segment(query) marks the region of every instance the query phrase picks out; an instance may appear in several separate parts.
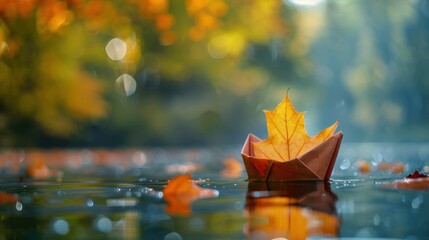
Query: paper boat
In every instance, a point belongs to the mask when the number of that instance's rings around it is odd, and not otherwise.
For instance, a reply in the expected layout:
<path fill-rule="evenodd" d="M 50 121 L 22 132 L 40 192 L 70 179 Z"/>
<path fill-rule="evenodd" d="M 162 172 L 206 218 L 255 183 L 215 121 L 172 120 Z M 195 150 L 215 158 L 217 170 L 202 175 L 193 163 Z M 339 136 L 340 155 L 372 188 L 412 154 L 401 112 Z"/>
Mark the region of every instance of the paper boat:
<path fill-rule="evenodd" d="M 282 181 L 305 180 L 316 180 L 329 181 L 338 153 L 343 135 L 342 132 L 338 132 L 323 142 L 304 154 L 294 159 L 284 162 L 275 161 L 268 159 L 255 158 L 252 143 L 261 141 L 262 140 L 250 133 L 246 140 L 241 153 L 247 172 L 249 181 Z"/>

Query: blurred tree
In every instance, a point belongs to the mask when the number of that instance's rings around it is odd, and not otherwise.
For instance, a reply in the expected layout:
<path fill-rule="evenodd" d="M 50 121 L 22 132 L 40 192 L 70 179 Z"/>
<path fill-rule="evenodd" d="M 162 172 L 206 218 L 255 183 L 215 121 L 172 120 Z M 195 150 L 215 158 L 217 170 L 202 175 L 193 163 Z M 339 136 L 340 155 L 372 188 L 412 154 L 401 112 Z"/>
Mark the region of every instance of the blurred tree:
<path fill-rule="evenodd" d="M 234 118 L 238 116 L 243 120 L 249 116 L 249 109 L 241 107 L 257 89 L 264 86 L 270 78 L 266 63 L 250 61 L 285 39 L 293 45 L 295 40 L 286 38 L 293 35 L 293 27 L 280 0 L 259 1 L 255 0 L 215 1 L 189 0 L 185 1 L 153 0 L 136 1 L 66 0 L 0 0 L 0 85 L 0 131 L 2 135 L 1 146 L 12 146 L 70 144 L 77 140 L 96 145 L 149 143 L 154 144 L 208 143 L 225 141 L 220 137 L 238 125 Z M 135 95 L 125 100 L 121 94 L 113 93 L 113 84 L 105 82 L 124 73 L 130 74 L 133 78 L 117 81 L 129 96 L 136 80 L 138 88 Z M 303 53 L 279 52 L 275 49 L 276 58 L 280 57 L 290 65 L 293 59 Z M 105 48 L 108 41 L 115 38 L 113 42 Z M 256 104 L 262 94 L 252 102 Z M 193 133 L 183 138 L 187 132 Z"/>

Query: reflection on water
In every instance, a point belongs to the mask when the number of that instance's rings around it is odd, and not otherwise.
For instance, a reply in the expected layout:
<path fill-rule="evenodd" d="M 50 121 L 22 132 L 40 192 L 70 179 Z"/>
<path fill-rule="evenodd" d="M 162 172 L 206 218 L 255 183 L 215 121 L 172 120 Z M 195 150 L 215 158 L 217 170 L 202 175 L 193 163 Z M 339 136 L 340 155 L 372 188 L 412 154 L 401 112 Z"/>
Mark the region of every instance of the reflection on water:
<path fill-rule="evenodd" d="M 340 227 L 340 222 L 335 213 L 335 203 L 337 198 L 330 188 L 329 183 L 317 182 L 285 183 L 277 183 L 249 182 L 246 204 L 246 214 L 248 218 L 248 222 L 246 228 L 246 233 L 250 239 L 305 239 L 308 237 L 334 237 L 338 236 Z"/>

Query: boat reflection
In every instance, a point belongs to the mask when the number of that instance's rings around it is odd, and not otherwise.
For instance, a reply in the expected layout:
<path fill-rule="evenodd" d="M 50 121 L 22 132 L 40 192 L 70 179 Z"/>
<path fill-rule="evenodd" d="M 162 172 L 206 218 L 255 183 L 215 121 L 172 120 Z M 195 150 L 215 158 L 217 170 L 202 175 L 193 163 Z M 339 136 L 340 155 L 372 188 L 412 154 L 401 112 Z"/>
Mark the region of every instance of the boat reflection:
<path fill-rule="evenodd" d="M 336 195 L 331 191 L 329 183 L 317 182 L 277 182 L 273 183 L 263 182 L 249 182 L 245 209 L 247 217 L 247 223 L 245 231 L 247 235 L 250 239 L 305 239 L 308 237 L 338 237 L 340 226 L 340 221 L 336 214 L 335 204 L 337 199 Z"/>

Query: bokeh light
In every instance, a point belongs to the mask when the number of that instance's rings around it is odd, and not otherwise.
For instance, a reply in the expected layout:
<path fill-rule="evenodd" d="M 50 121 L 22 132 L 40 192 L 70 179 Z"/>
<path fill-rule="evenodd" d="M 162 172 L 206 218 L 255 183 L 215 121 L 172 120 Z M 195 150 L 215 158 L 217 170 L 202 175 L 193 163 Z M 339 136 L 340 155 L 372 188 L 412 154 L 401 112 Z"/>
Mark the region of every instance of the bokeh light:
<path fill-rule="evenodd" d="M 131 96 L 135 92 L 137 85 L 135 79 L 131 76 L 127 74 L 123 74 L 116 79 L 116 84 L 121 91 L 123 93 L 127 96 Z"/>
<path fill-rule="evenodd" d="M 68 234 L 69 230 L 69 226 L 68 222 L 63 219 L 56 219 L 53 223 L 52 227 L 55 233 L 56 233 L 63 236 Z"/>
<path fill-rule="evenodd" d="M 127 52 L 127 46 L 125 42 L 121 39 L 117 38 L 112 38 L 114 39 L 110 40 L 106 46 L 106 52 L 110 59 L 115 60 L 122 60 L 125 56 Z"/>
<path fill-rule="evenodd" d="M 313 7 L 325 2 L 325 0 L 284 0 L 288 3 L 295 5 L 299 7 Z"/>

